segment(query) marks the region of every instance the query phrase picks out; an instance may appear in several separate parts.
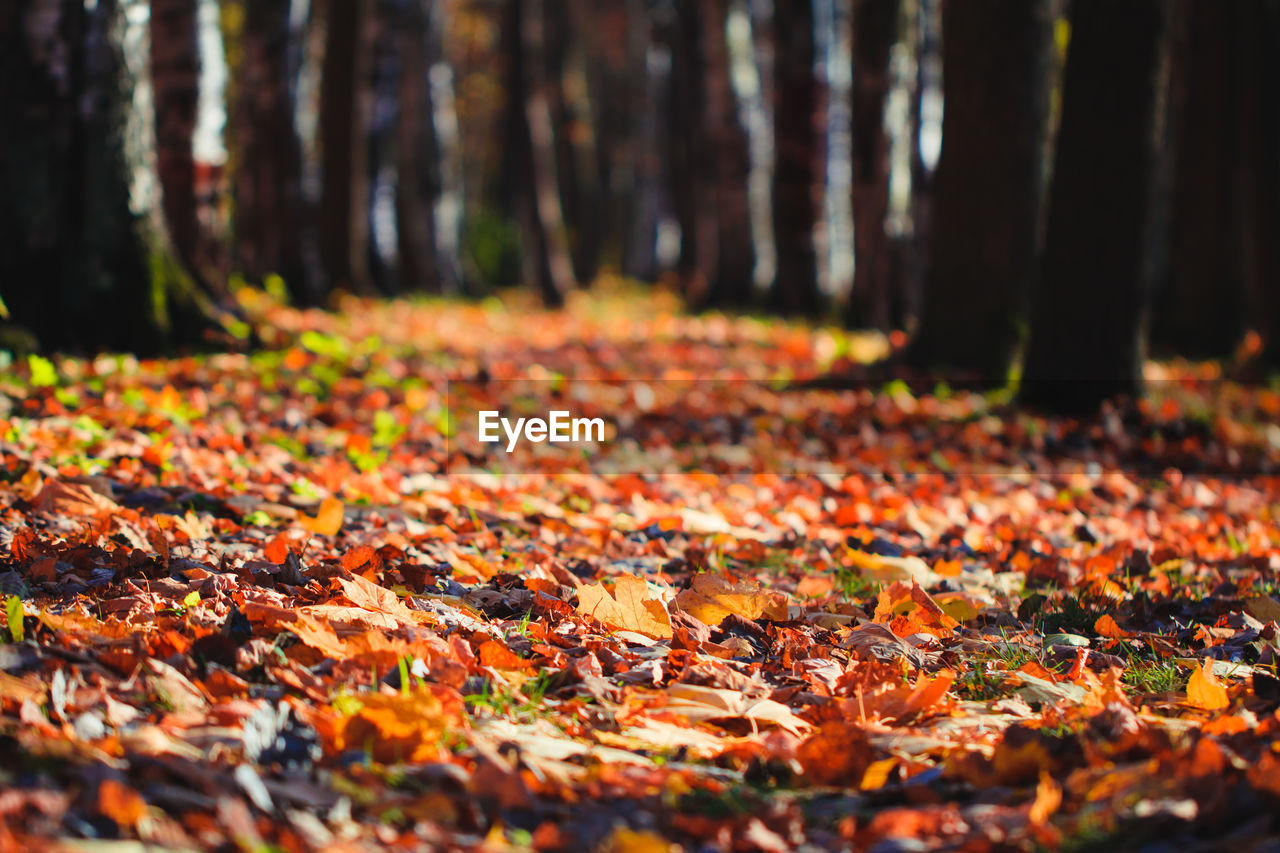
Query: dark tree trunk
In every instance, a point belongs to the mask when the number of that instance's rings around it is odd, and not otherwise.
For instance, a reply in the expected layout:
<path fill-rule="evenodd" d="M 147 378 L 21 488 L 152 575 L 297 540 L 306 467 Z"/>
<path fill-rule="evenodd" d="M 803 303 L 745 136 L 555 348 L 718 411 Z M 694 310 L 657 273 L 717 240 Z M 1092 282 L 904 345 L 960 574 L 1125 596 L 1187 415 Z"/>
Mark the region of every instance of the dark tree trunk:
<path fill-rule="evenodd" d="M 822 309 L 815 238 L 822 204 L 825 91 L 815 72 L 815 44 L 813 0 L 795 0 L 774 16 L 774 94 L 775 161 L 773 180 L 773 221 L 777 268 L 771 296 L 774 306 L 781 312 L 817 315 Z"/>
<path fill-rule="evenodd" d="M 546 22 L 547 93 L 553 125 L 559 192 L 576 281 L 586 284 L 595 279 L 598 270 L 604 221 L 596 124 L 588 91 L 588 62 L 581 40 L 597 38 L 592 21 L 592 4 L 572 0 L 545 6 Z"/>
<path fill-rule="evenodd" d="M 704 24 L 700 2 L 676 4 L 673 18 L 663 22 L 664 37 L 670 46 L 671 60 L 668 136 L 672 211 L 682 233 L 677 271 L 681 291 L 692 304 L 701 304 L 709 293 L 715 274 L 714 264 L 718 255 L 716 215 L 710 187 L 710 177 L 703 168 L 709 143 L 706 137 L 704 76 L 707 72 L 701 32 Z"/>
<path fill-rule="evenodd" d="M 323 296 L 323 288 L 303 262 L 303 227 L 311 213 L 302 201 L 300 142 L 294 119 L 287 46 L 290 40 L 290 0 L 257 0 L 244 4 L 243 29 L 228 36 L 239 44 L 231 73 L 228 142 L 231 149 L 233 206 L 233 264 L 251 281 L 261 281 L 273 273 L 282 277 L 295 303 L 315 306 Z"/>
<path fill-rule="evenodd" d="M 1245 267 L 1252 309 L 1264 338 L 1263 360 L 1272 367 L 1280 367 L 1280 240 L 1280 142 L 1280 28 L 1280 1 L 1263 0 L 1244 5 L 1243 42 L 1240 50 L 1242 91 L 1241 159 L 1244 217 Z"/>
<path fill-rule="evenodd" d="M 1156 294 L 1151 317 L 1151 346 L 1158 354 L 1205 358 L 1230 356 L 1243 335 L 1245 293 L 1238 174 L 1239 141 L 1237 120 L 1241 81 L 1237 76 L 1241 15 L 1254 4 L 1178 0 L 1174 7 L 1179 18 L 1172 49 L 1173 176 L 1168 279 Z"/>
<path fill-rule="evenodd" d="M 503 52 L 507 63 L 508 135 L 512 158 L 509 170 L 515 205 L 518 209 L 523 248 L 522 254 L 525 278 L 536 283 L 546 305 L 559 307 L 575 284 L 557 187 L 553 127 L 545 85 L 544 12 L 542 0 L 508 0 Z"/>
<path fill-rule="evenodd" d="M 755 253 L 752 236 L 747 184 L 750 168 L 748 141 L 730 75 L 730 60 L 726 36 L 729 0 L 702 0 L 701 50 L 705 64 L 703 77 L 705 137 L 706 143 L 699 168 L 708 178 L 708 193 L 716 220 L 715 249 L 712 271 L 708 278 L 709 290 L 702 298 L 693 300 L 694 305 L 743 306 L 752 300 Z"/>
<path fill-rule="evenodd" d="M 84 350 L 115 349 L 151 353 L 175 342 L 187 347 L 207 344 L 207 334 L 219 331 L 216 306 L 193 283 L 174 253 L 159 201 L 138 193 L 131 211 L 131 179 L 141 170 L 154 169 L 155 140 L 150 117 L 134 109 L 131 74 L 147 75 L 146 38 L 142 36 L 131 72 L 115 37 L 122 31 L 122 14 L 114 0 L 101 0 L 90 10 L 78 2 L 41 1 L 6 5 L 0 13 L 0 151 L 0 294 L 9 310 L 15 336 L 5 346 Z M 126 123 L 135 131 L 126 138 Z"/>
<path fill-rule="evenodd" d="M 1051 22 L 1045 0 L 944 0 L 942 17 L 944 111 L 943 146 L 937 171 L 920 327 L 909 349 L 909 359 L 920 368 L 944 371 L 994 387 L 1007 381 L 1034 270 L 1041 203 L 1041 173 L 1047 118 Z"/>
<path fill-rule="evenodd" d="M 1074 0 L 1071 11 L 1072 32 L 1063 85 L 1063 111 L 1050 197 L 1046 238 L 1039 283 L 1034 293 L 1030 337 L 1020 396 L 1026 404 L 1067 412 L 1090 412 L 1111 396 L 1139 394 L 1141 385 L 1144 292 L 1151 272 L 1151 249 L 1155 220 L 1153 200 L 1161 132 L 1163 92 L 1167 81 L 1167 0 L 1136 0 L 1118 5 L 1107 0 Z"/>
<path fill-rule="evenodd" d="M 622 275 L 653 282 L 658 276 L 656 245 L 667 159 L 659 155 L 659 147 L 667 126 L 669 85 L 668 74 L 656 63 L 649 63 L 650 50 L 655 50 L 655 21 L 644 0 L 627 0 L 627 28 L 625 62 L 623 77 L 629 81 L 628 97 L 621 111 L 600 109 L 600 131 L 607 172 L 603 180 L 616 202 L 612 221 L 620 223 Z"/>
<path fill-rule="evenodd" d="M 175 249 L 186 266 L 203 278 L 209 258 L 204 246 L 197 214 L 195 163 L 193 145 L 200 87 L 200 66 L 197 42 L 197 0 L 151 0 L 149 22 L 150 69 L 155 117 L 157 167 L 162 193 L 163 210 Z"/>
<path fill-rule="evenodd" d="M 434 205 L 441 192 L 438 171 L 438 156 L 428 75 L 428 49 L 431 37 L 429 11 L 422 0 L 409 0 L 394 18 L 400 62 L 399 73 L 396 155 L 397 172 L 396 195 L 399 276 L 401 289 L 440 292 L 445 290 L 438 259 Z"/>
<path fill-rule="evenodd" d="M 900 0 L 853 0 L 852 183 L 852 196 L 855 238 L 855 271 L 846 320 L 848 325 L 888 330 L 893 286 L 893 266 L 892 249 L 885 227 L 889 201 L 889 140 L 884 128 L 884 108 L 889 89 L 889 63 L 891 50 L 897 35 Z"/>
<path fill-rule="evenodd" d="M 370 0 L 325 0 L 315 6 L 323 15 L 325 49 L 322 62 L 319 127 L 323 186 L 318 223 L 321 259 L 330 288 L 349 288 L 361 293 L 373 292 L 368 263 L 369 251 L 368 228 L 369 186 L 364 98 L 368 96 L 365 52 Z"/>

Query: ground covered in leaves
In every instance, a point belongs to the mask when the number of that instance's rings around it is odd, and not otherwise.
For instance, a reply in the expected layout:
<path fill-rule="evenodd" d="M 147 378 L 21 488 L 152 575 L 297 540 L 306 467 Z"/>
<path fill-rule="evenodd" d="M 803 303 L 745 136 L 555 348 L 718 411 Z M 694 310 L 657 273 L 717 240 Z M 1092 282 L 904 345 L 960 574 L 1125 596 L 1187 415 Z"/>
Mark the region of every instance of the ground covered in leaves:
<path fill-rule="evenodd" d="M 270 321 L 263 352 L 140 363 L 127 358 L 20 360 L 0 373 L 0 583 L 6 602 L 0 661 L 0 849 L 108 849 L 107 842 L 255 851 L 341 849 L 731 850 L 874 849 L 1262 848 L 1276 834 L 1280 785 L 1277 573 L 1280 569 L 1280 392 L 1219 382 L 1209 367 L 1151 366 L 1152 399 L 1088 422 L 1044 419 L 1010 409 L 1006 399 L 899 381 L 844 391 L 805 382 L 882 354 L 882 342 L 769 321 L 681 316 L 670 307 L 621 298 L 575 303 L 565 315 L 545 315 L 526 306 L 347 303 L 337 315 L 250 305 Z M 769 383 L 742 418 L 788 424 L 773 448 L 791 459 L 822 456 L 822 470 L 808 475 L 745 461 L 740 470 L 682 471 L 678 447 L 663 471 L 605 475 L 581 469 L 467 474 L 449 443 L 448 379 L 545 375 L 716 377 Z M 705 415 L 733 409 L 711 393 Z"/>

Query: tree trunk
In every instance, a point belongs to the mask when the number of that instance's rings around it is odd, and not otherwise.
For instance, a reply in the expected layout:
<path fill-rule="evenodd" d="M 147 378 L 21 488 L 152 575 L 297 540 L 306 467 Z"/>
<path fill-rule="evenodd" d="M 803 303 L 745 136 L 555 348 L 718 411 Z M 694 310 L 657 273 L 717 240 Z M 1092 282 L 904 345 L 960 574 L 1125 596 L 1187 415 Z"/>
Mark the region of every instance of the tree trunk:
<path fill-rule="evenodd" d="M 703 0 L 702 52 L 706 62 L 703 80 L 705 96 L 706 147 L 701 168 L 709 178 L 709 189 L 716 220 L 714 272 L 709 280 L 710 290 L 698 304 L 743 307 L 752 301 L 755 257 L 748 198 L 748 180 L 750 169 L 749 146 L 736 95 L 730 77 L 730 59 L 726 36 L 729 0 Z"/>
<path fill-rule="evenodd" d="M 249 280 L 260 282 L 273 273 L 282 278 L 296 304 L 318 305 L 324 290 L 302 260 L 303 228 L 311 213 L 303 201 L 301 189 L 302 159 L 299 136 L 295 123 L 287 47 L 291 37 L 289 0 L 253 0 L 243 3 L 243 27 L 228 37 L 236 46 L 228 69 L 231 77 L 228 140 L 230 151 L 233 198 L 233 255 L 235 267 Z"/>
<path fill-rule="evenodd" d="M 195 286 L 175 256 L 158 199 L 145 188 L 158 183 L 145 34 L 137 26 L 125 33 L 133 39 L 124 51 L 116 36 L 124 30 L 120 8 L 113 0 L 101 0 L 90 10 L 78 2 L 43 1 L 7 5 L 0 13 L 0 109 L 6 117 L 0 129 L 0 247 L 0 292 L 15 328 L 14 346 L 37 342 L 44 348 L 80 350 L 117 349 L 151 354 L 171 343 L 203 345 L 220 327 L 217 307 Z M 146 179 L 131 189 L 130 179 Z"/>
<path fill-rule="evenodd" d="M 1253 316 L 1261 318 L 1258 324 L 1264 337 L 1263 361 L 1273 368 L 1280 367 L 1280 243 L 1276 240 L 1280 231 L 1280 110 L 1276 109 L 1280 101 L 1280 1 L 1263 0 L 1244 6 L 1243 43 L 1240 53 L 1242 90 L 1241 161 L 1244 214 L 1245 265 Z"/>
<path fill-rule="evenodd" d="M 627 24 L 625 65 L 620 76 L 629 81 L 628 96 L 620 111 L 613 107 L 600 109 L 600 135 L 607 171 L 604 181 L 609 190 L 608 196 L 623 203 L 611 220 L 621 224 L 621 268 L 623 275 L 652 282 L 658 277 L 657 234 L 668 160 L 659 155 L 660 142 L 665 136 L 668 114 L 669 72 L 649 60 L 650 55 L 659 51 L 654 31 L 656 24 L 644 0 L 626 0 Z"/>
<path fill-rule="evenodd" d="M 149 30 L 150 68 L 154 99 L 157 167 L 161 188 L 163 210 L 175 249 L 187 268 L 204 280 L 203 268 L 207 263 L 197 213 L 195 164 L 193 146 L 200 86 L 200 66 L 197 42 L 197 0 L 150 0 Z"/>
<path fill-rule="evenodd" d="M 1237 74 L 1241 14 L 1253 4 L 1212 3 L 1178 0 L 1175 12 L 1180 18 L 1172 50 L 1173 183 L 1168 279 L 1156 294 L 1151 319 L 1151 348 L 1161 354 L 1205 358 L 1230 356 L 1243 335 L 1245 293 L 1238 176 L 1240 84 Z"/>
<path fill-rule="evenodd" d="M 366 133 L 367 59 L 365 52 L 370 0 L 324 0 L 315 6 L 324 14 L 325 46 L 322 65 L 319 126 L 323 183 L 319 221 L 321 257 L 329 287 L 349 288 L 365 295 L 373 291 L 368 263 L 369 251 L 368 227 L 369 183 Z"/>
<path fill-rule="evenodd" d="M 908 352 L 909 360 L 920 368 L 946 371 L 962 378 L 997 387 L 1007 381 L 1034 272 L 1041 205 L 1041 173 L 1047 120 L 1051 21 L 1045 0 L 943 0 L 943 80 L 945 104 L 942 151 L 934 183 L 935 188 L 921 324 Z"/>
<path fill-rule="evenodd" d="M 434 132 L 433 113 L 428 73 L 429 11 L 422 0 L 410 0 L 403 8 L 390 10 L 398 34 L 399 72 L 396 157 L 397 169 L 396 204 L 400 288 L 407 290 L 425 290 L 438 293 L 444 290 L 437 256 L 435 212 L 434 206 L 441 190 L 438 178 L 438 149 Z"/>
<path fill-rule="evenodd" d="M 707 71 L 702 30 L 704 26 L 702 5 L 697 2 L 676 4 L 673 19 L 664 22 L 664 35 L 671 52 L 669 104 L 668 156 L 670 164 L 670 190 L 673 213 L 680 228 L 680 252 L 677 270 L 681 291 L 692 305 L 704 304 L 716 275 L 718 227 L 709 176 L 705 169 L 708 147 L 706 113 L 706 90 L 703 84 Z"/>
<path fill-rule="evenodd" d="M 1071 413 L 1093 412 L 1109 396 L 1138 394 L 1141 389 L 1143 304 L 1151 268 L 1151 248 L 1155 222 L 1153 199 L 1161 133 L 1163 95 L 1167 78 L 1167 0 L 1137 0 L 1119 5 L 1103 0 L 1074 0 L 1071 11 L 1072 32 L 1063 85 L 1063 113 L 1049 203 L 1048 224 L 1039 284 L 1034 293 L 1030 337 L 1020 396 L 1026 404 Z"/>
<path fill-rule="evenodd" d="M 505 56 L 507 61 L 509 126 L 513 161 L 511 175 L 519 215 L 523 248 L 522 253 L 525 279 L 536 282 L 545 305 L 559 307 L 575 284 L 557 186 L 553 128 L 545 86 L 544 13 L 542 0 L 508 0 Z"/>
<path fill-rule="evenodd" d="M 889 88 L 889 59 L 897 34 L 900 0 L 853 0 L 852 194 L 855 240 L 855 271 L 846 320 L 848 325 L 889 330 L 892 286 L 892 250 L 885 227 L 889 203 L 889 142 L 884 125 L 884 110 Z"/>
<path fill-rule="evenodd" d="M 814 0 L 796 0 L 774 17 L 774 100 L 775 156 L 773 183 L 773 222 L 777 268 L 771 296 L 775 307 L 785 313 L 818 314 L 822 308 L 815 237 L 821 213 L 824 176 L 824 92 L 815 70 Z"/>

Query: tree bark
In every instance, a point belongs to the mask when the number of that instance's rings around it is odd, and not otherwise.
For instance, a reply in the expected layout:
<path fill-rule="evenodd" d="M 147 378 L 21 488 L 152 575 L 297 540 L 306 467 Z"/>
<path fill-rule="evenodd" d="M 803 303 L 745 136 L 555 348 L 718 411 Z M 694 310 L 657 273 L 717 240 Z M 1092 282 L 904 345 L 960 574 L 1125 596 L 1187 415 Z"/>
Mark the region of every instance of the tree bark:
<path fill-rule="evenodd" d="M 705 88 L 703 119 L 707 126 L 701 168 L 709 178 L 709 192 L 716 222 L 714 267 L 708 281 L 711 289 L 700 299 L 693 300 L 695 306 L 745 306 L 752 301 L 755 258 L 748 198 L 748 180 L 750 169 L 749 146 L 736 95 L 730 77 L 730 61 L 726 32 L 729 0 L 702 0 L 703 25 L 701 32 L 705 70 L 702 83 Z"/>
<path fill-rule="evenodd" d="M 1241 80 L 1237 77 L 1241 14 L 1254 4 L 1212 3 L 1178 0 L 1174 11 L 1180 18 L 1172 50 L 1173 175 L 1168 278 L 1157 291 L 1152 313 L 1151 336 L 1152 349 L 1161 354 L 1205 358 L 1229 356 L 1243 336 L 1245 295 L 1239 173 L 1240 140 L 1238 122 Z"/>
<path fill-rule="evenodd" d="M 512 174 L 520 222 L 523 248 L 522 254 L 525 278 L 536 283 L 545 304 L 552 307 L 561 306 L 575 283 L 557 187 L 553 127 L 545 85 L 544 13 L 542 0 L 508 0 L 506 47 L 510 139 L 514 158 Z"/>
<path fill-rule="evenodd" d="M 233 212 L 233 263 L 249 280 L 261 282 L 270 274 L 280 275 L 296 304 L 317 305 L 324 294 L 321 284 L 303 262 L 303 230 L 312 213 L 304 202 L 301 189 L 302 157 L 299 137 L 295 122 L 287 49 L 290 39 L 290 0 L 252 0 L 243 4 L 243 28 L 227 37 L 236 43 L 235 62 L 229 63 L 231 104 L 228 130 L 234 203 Z"/>
<path fill-rule="evenodd" d="M 1264 339 L 1263 362 L 1273 368 L 1280 367 L 1280 245 L 1276 235 L 1280 233 L 1280 110 L 1276 109 L 1280 101 L 1280 1 L 1263 0 L 1244 5 L 1243 41 L 1240 52 L 1242 89 L 1241 162 L 1244 211 L 1245 272 L 1249 287 L 1251 308 Z"/>
<path fill-rule="evenodd" d="M 889 141 L 884 126 L 884 110 L 889 88 L 889 68 L 890 54 L 897 35 L 900 0 L 853 0 L 852 195 L 855 239 L 855 270 L 846 319 L 847 325 L 889 330 L 893 265 L 890 242 L 884 228 L 889 204 Z"/>
<path fill-rule="evenodd" d="M 921 369 L 939 370 L 993 387 L 1007 381 L 1035 268 L 1037 238 L 1041 207 L 1041 173 L 1047 120 L 1051 22 L 1045 0 L 943 0 L 943 80 L 945 104 L 942 151 L 934 183 L 935 188 L 921 323 L 907 357 Z"/>
<path fill-rule="evenodd" d="M 777 259 L 776 277 L 772 289 L 773 306 L 784 313 L 816 316 L 822 308 L 815 237 L 821 211 L 824 176 L 823 160 L 824 110 L 825 94 L 814 68 L 815 57 L 814 16 L 813 0 L 796 0 L 774 17 L 774 93 L 775 160 L 773 182 L 773 225 Z"/>
<path fill-rule="evenodd" d="M 161 186 L 163 210 L 175 249 L 187 267 L 203 280 L 209 280 L 203 271 L 207 261 L 197 214 L 195 162 L 193 146 L 200 87 L 200 66 L 197 42 L 197 3 L 193 0 L 150 0 L 149 32 L 150 67 L 155 115 L 157 170 Z"/>
<path fill-rule="evenodd" d="M 321 258 L 329 288 L 343 287 L 367 294 L 373 291 L 368 262 L 369 250 L 368 227 L 369 186 L 367 150 L 365 46 L 370 0 L 325 0 L 315 5 L 324 17 L 325 47 L 322 65 L 319 127 L 323 184 L 319 220 Z"/>
<path fill-rule="evenodd" d="M 436 243 L 435 202 L 441 190 L 438 178 L 438 149 L 434 132 L 433 113 L 428 75 L 429 11 L 422 0 L 409 0 L 394 18 L 398 35 L 399 75 L 396 160 L 397 166 L 396 199 L 399 275 L 402 290 L 444 291 Z"/>
<path fill-rule="evenodd" d="M 1072 36 L 1063 83 L 1063 111 L 1049 205 L 1047 233 L 1039 284 L 1034 293 L 1030 337 L 1019 397 L 1027 404 L 1070 413 L 1094 412 L 1105 399 L 1119 395 L 1137 395 L 1141 390 L 1143 306 L 1150 273 L 1155 215 L 1153 201 L 1160 142 L 1163 99 L 1167 78 L 1167 0 L 1137 0 L 1119 5 L 1103 0 L 1074 0 L 1071 11 Z"/>
<path fill-rule="evenodd" d="M 159 200 L 129 182 L 145 176 L 144 187 L 158 183 L 153 115 L 146 100 L 134 100 L 135 85 L 149 90 L 146 35 L 134 30 L 128 65 L 117 35 L 124 30 L 120 8 L 114 0 L 101 0 L 90 10 L 78 2 L 39 0 L 0 9 L 0 110 L 7 117 L 0 130 L 0 282 L 0 294 L 9 310 L 17 345 L 83 351 L 114 349 L 151 354 L 175 343 L 186 347 L 206 345 L 210 334 L 222 331 L 218 307 L 195 286 L 174 252 Z"/>

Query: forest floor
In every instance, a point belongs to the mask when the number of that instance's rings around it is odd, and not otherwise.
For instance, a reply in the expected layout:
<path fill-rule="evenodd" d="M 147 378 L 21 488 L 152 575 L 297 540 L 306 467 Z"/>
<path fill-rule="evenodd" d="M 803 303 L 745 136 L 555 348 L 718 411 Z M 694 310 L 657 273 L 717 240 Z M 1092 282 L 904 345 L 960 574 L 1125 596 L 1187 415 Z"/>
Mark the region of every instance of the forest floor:
<path fill-rule="evenodd" d="M 0 587 L 5 595 L 0 662 L 0 851 L 42 849 L 362 849 L 713 850 L 872 849 L 880 851 L 1113 848 L 1258 849 L 1280 833 L 1280 681 L 1276 676 L 1280 531 L 1280 391 L 1221 382 L 1207 366 L 1151 365 L 1151 399 L 1091 422 L 1045 419 L 1011 409 L 1007 397 L 893 383 L 863 390 L 797 390 L 795 383 L 884 353 L 883 341 L 774 321 L 682 316 L 670 305 L 622 297 L 579 301 L 557 316 L 523 306 L 345 303 L 336 315 L 257 305 L 272 329 L 263 352 L 140 362 L 129 358 L 22 360 L 0 372 Z M 595 471 L 591 459 L 465 474 L 445 393 L 450 377 L 493 382 L 529 374 L 591 376 L 600 395 L 631 380 L 726 380 L 666 412 L 666 428 L 735 414 L 749 386 L 748 433 L 773 449 L 728 467 L 689 471 L 676 438 L 660 469 Z M 664 415 L 661 386 L 645 410 Z"/>

